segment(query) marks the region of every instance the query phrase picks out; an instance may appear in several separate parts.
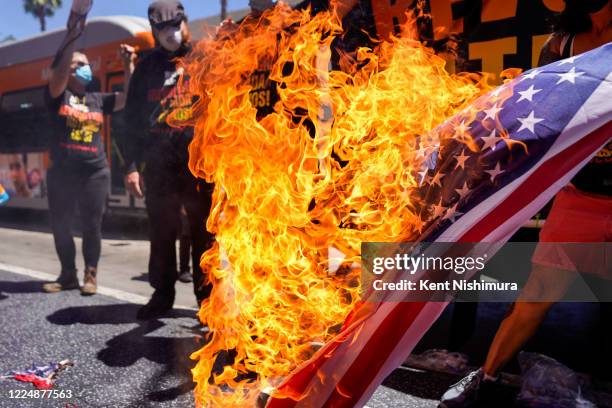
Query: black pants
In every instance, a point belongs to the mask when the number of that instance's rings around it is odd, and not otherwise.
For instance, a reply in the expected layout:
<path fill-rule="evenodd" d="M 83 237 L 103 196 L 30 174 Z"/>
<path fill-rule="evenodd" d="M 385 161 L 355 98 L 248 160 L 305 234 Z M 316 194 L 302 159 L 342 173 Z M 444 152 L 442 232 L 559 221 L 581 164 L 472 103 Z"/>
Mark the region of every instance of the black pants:
<path fill-rule="evenodd" d="M 194 290 L 198 304 L 210 295 L 211 286 L 205 284 L 205 277 L 200 267 L 200 256 L 214 244 L 214 235 L 206 230 L 206 223 L 211 207 L 213 186 L 193 177 L 186 167 L 167 166 L 162 162 L 147 161 L 145 173 L 146 204 L 150 227 L 149 283 L 161 295 L 170 298 L 174 297 L 174 286 L 177 279 L 177 263 L 176 240 L 181 227 L 181 222 L 180 218 L 181 206 L 185 207 L 188 219 L 191 241 Z"/>
<path fill-rule="evenodd" d="M 191 241 L 190 226 L 188 217 L 186 213 L 181 210 L 181 222 L 179 236 L 179 270 L 181 273 L 184 272 L 189 271 L 190 259 L 193 255 L 191 252 Z"/>
<path fill-rule="evenodd" d="M 51 223 L 56 250 L 61 263 L 61 279 L 76 280 L 76 268 L 75 263 L 76 251 L 72 229 L 76 206 L 78 204 L 82 229 L 82 249 L 85 266 L 97 268 L 101 250 L 101 228 L 102 220 L 110 185 L 110 172 L 107 167 L 97 170 L 92 170 L 80 168 L 73 168 L 51 167 L 48 172 L 48 197 Z"/>

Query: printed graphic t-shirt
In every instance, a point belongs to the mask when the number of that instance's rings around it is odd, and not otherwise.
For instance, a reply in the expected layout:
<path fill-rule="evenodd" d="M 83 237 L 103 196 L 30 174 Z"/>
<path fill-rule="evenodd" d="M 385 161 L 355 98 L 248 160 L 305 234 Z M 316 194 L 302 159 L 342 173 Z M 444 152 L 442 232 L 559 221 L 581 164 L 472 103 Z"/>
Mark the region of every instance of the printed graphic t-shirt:
<path fill-rule="evenodd" d="M 57 98 L 51 98 L 47 90 L 47 103 L 51 116 L 53 128 L 50 144 L 51 160 L 55 166 L 82 166 L 92 169 L 99 169 L 108 166 L 102 136 L 102 131 L 105 115 L 112 113 L 115 105 L 115 93 L 86 93 L 82 96 L 78 96 L 67 90 Z"/>
<path fill-rule="evenodd" d="M 257 119 L 260 120 L 264 117 L 274 112 L 274 106 L 279 99 L 277 88 L 278 84 L 270 79 L 271 70 L 273 62 L 269 58 L 261 61 L 257 70 L 252 73 L 249 78 L 249 83 L 253 89 L 249 93 L 250 104 L 257 109 Z"/>
<path fill-rule="evenodd" d="M 188 146 L 193 137 L 193 127 L 189 126 L 193 114 L 192 110 L 194 99 L 189 90 L 189 78 L 185 76 L 183 70 L 178 64 L 177 58 L 184 56 L 190 51 L 190 46 L 185 46 L 177 53 L 171 55 L 158 48 L 154 49 L 138 62 L 130 82 L 125 112 L 126 134 L 122 135 L 123 152 L 125 160 L 126 174 L 136 170 L 145 162 L 149 172 L 157 171 L 166 173 L 168 178 L 176 176 L 176 172 L 187 168 L 188 156 Z M 172 125 L 168 123 L 170 117 Z"/>

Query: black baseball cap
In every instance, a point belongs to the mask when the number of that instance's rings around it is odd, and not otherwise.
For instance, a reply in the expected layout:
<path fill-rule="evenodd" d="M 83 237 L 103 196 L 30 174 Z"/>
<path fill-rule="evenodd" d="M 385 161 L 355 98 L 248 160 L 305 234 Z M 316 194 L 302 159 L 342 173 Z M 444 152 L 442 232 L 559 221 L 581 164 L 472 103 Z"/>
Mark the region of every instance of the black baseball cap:
<path fill-rule="evenodd" d="M 182 3 L 177 0 L 158 0 L 152 2 L 149 7 L 148 12 L 149 21 L 153 27 L 160 28 L 170 25 L 178 25 L 187 19 Z"/>

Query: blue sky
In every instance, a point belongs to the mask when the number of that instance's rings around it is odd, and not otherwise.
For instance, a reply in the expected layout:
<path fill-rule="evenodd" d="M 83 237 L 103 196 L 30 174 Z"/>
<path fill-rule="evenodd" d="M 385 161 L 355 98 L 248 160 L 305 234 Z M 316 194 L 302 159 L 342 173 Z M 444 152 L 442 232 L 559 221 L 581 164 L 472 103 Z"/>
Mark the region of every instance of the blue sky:
<path fill-rule="evenodd" d="M 38 20 L 23 11 L 23 0 L 0 0 L 2 8 L 0 12 L 0 40 L 11 34 L 18 39 L 38 33 L 40 29 Z M 90 16 L 131 15 L 146 17 L 146 10 L 151 0 L 95 0 Z M 182 0 L 190 19 L 194 19 L 214 15 L 220 13 L 220 2 L 216 0 Z M 72 0 L 63 0 L 64 5 L 53 17 L 47 20 L 47 30 L 64 27 Z M 228 0 L 229 11 L 248 7 L 248 0 Z"/>

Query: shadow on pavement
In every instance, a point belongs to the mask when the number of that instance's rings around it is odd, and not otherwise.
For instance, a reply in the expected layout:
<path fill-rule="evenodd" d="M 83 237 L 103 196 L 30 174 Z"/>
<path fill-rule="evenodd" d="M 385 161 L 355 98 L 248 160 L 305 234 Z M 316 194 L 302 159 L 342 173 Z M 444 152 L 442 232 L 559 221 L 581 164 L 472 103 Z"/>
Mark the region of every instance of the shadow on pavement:
<path fill-rule="evenodd" d="M 184 378 L 184 381 L 179 385 L 162 390 L 152 390 L 150 386 L 146 397 L 149 401 L 156 402 L 162 402 L 175 400 L 179 396 L 190 392 L 195 388 L 191 376 Z M 168 370 L 164 370 L 164 371 L 156 373 L 156 375 L 151 379 L 150 384 L 158 384 L 163 382 L 167 377 L 172 375 L 172 372 Z"/>
<path fill-rule="evenodd" d="M 131 280 L 136 281 L 138 281 L 149 282 L 148 273 L 149 272 L 142 272 L 140 275 L 131 277 Z"/>
<path fill-rule="evenodd" d="M 137 325 L 129 330 L 116 335 L 106 342 L 105 347 L 97 352 L 97 359 L 106 365 L 112 367 L 129 367 L 141 359 L 145 359 L 163 366 L 147 383 L 147 399 L 158 402 L 174 400 L 180 395 L 190 392 L 194 386 L 190 371 L 195 363 L 188 358 L 192 353 L 202 347 L 205 342 L 205 333 L 196 334 L 195 330 L 179 324 L 167 325 L 163 320 L 177 318 L 194 318 L 194 311 L 176 309 L 159 318 L 146 321 L 136 320 L 136 313 L 141 305 L 129 304 L 117 304 L 115 305 L 106 305 L 71 307 L 59 310 L 46 317 L 49 322 L 59 325 L 83 324 L 88 325 L 120 325 L 124 324 Z M 167 379 L 176 376 L 180 378 L 180 384 L 164 389 L 159 389 L 168 383 Z M 148 335 L 158 331 L 160 335 Z"/>
<path fill-rule="evenodd" d="M 19 293 L 34 293 L 43 292 L 42 289 L 43 281 L 35 280 L 37 281 L 0 281 L 0 301 L 9 297 L 4 294 Z"/>

